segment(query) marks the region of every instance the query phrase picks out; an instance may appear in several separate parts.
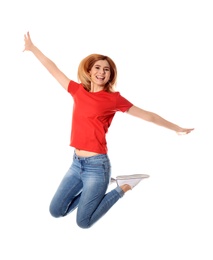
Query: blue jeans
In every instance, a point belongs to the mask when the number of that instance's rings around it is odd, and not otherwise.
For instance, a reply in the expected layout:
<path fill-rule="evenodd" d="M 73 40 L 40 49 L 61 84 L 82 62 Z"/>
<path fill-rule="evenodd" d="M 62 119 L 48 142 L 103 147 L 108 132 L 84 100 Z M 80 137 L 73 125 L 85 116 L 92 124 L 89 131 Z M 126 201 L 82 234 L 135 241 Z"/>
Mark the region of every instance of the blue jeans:
<path fill-rule="evenodd" d="M 78 157 L 74 152 L 73 161 L 71 166 L 61 182 L 50 204 L 50 212 L 53 217 L 60 217 L 65 216 L 77 208 L 77 217 L 76 221 L 78 226 L 82 228 L 89 228 L 105 214 L 124 194 L 123 190 L 118 186 L 107 193 L 106 193 L 111 177 L 111 167 L 108 155 L 104 154 L 88 157 Z"/>

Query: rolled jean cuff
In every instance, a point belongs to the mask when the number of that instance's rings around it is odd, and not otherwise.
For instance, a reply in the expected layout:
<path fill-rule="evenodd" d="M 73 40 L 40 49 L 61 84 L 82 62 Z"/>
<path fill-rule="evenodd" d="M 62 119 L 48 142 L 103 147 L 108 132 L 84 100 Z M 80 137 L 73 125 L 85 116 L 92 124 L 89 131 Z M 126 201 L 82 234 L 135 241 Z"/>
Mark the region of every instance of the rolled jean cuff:
<path fill-rule="evenodd" d="M 115 189 L 118 193 L 120 197 L 123 197 L 125 193 L 120 187 L 121 186 L 117 186 Z"/>

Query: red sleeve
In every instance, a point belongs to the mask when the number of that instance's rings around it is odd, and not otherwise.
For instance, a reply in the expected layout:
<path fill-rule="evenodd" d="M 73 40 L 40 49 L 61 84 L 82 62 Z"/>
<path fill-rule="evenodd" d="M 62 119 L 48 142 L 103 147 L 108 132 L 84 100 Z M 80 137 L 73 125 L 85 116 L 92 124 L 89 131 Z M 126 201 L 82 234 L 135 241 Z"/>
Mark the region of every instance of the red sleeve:
<path fill-rule="evenodd" d="M 80 84 L 75 82 L 71 80 L 69 83 L 67 91 L 73 96 L 79 88 Z"/>
<path fill-rule="evenodd" d="M 117 92 L 116 109 L 118 111 L 125 112 L 130 108 L 134 105 L 133 104 L 125 98 L 122 96 L 121 96 L 119 92 Z"/>

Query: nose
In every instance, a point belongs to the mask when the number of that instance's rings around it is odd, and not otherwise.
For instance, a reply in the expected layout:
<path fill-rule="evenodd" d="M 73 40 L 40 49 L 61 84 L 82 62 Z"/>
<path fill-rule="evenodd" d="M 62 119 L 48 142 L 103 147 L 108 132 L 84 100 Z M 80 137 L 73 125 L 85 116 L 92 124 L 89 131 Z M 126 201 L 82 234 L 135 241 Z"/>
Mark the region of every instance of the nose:
<path fill-rule="evenodd" d="M 104 71 L 106 70 L 102 69 L 100 70 L 101 74 L 104 74 L 106 72 Z"/>

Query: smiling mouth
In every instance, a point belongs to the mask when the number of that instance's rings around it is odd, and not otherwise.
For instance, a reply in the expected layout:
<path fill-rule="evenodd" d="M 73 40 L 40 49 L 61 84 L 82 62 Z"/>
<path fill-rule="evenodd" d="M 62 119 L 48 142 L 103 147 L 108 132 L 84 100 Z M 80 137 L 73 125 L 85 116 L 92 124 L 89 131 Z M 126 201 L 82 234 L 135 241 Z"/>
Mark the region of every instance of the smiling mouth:
<path fill-rule="evenodd" d="M 100 80 L 104 80 L 105 78 L 104 77 L 100 77 L 96 76 L 97 79 Z"/>

